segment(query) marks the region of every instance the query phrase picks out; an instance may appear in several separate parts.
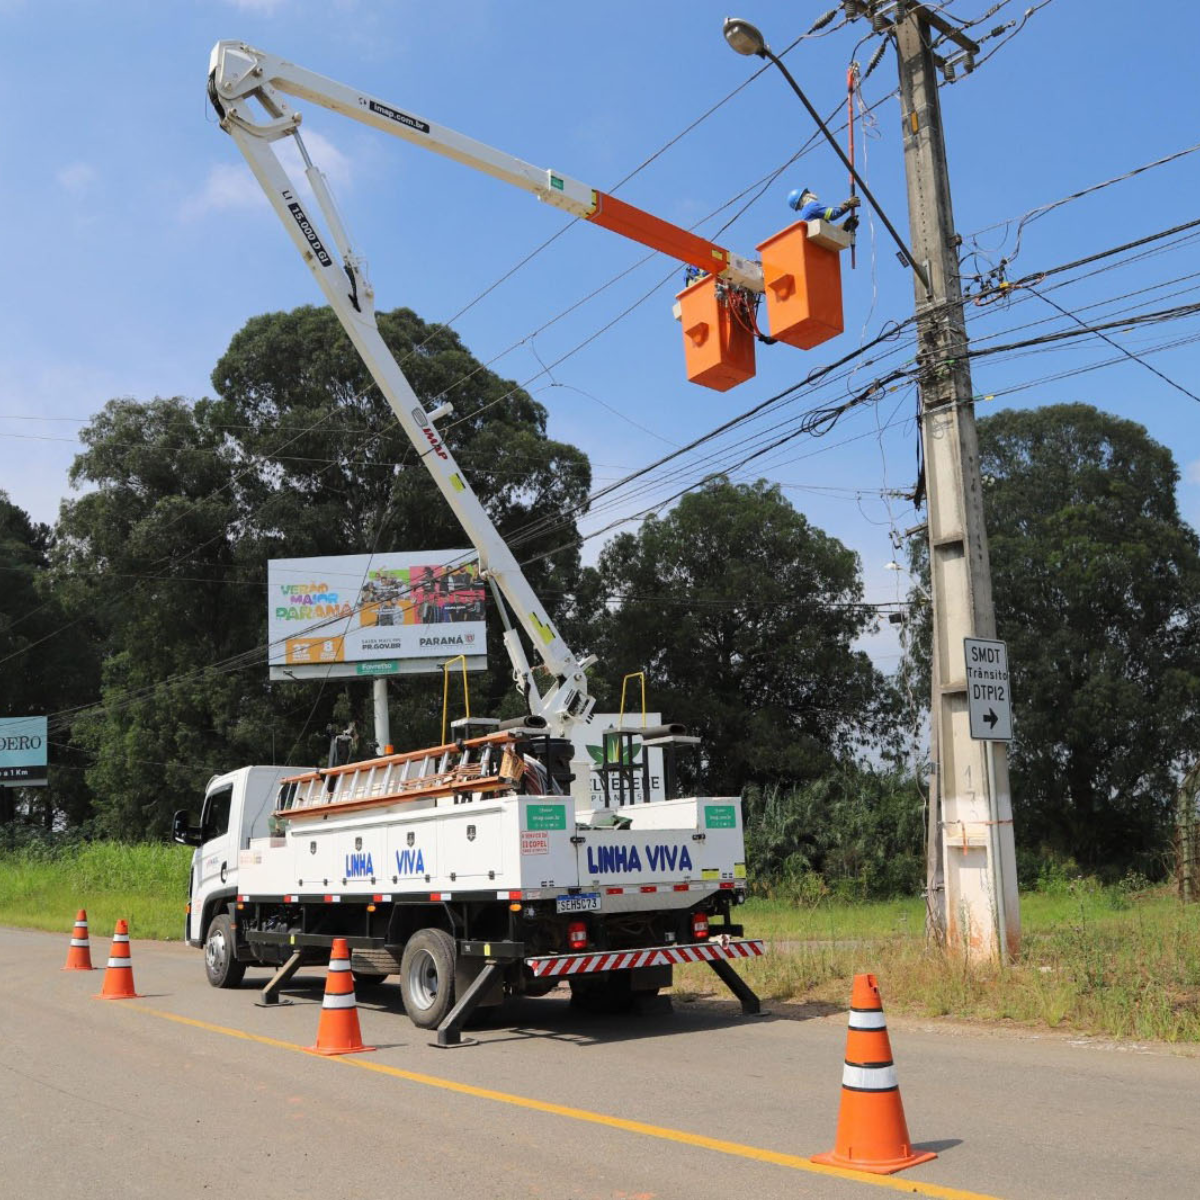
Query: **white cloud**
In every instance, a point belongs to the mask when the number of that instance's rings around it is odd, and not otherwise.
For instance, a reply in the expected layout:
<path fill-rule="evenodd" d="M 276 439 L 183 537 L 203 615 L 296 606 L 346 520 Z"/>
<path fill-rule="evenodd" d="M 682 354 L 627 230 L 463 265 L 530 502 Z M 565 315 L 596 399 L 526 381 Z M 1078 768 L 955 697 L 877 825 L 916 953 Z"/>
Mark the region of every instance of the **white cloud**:
<path fill-rule="evenodd" d="M 1187 482 L 1200 485 L 1200 458 L 1185 466 L 1184 477 Z"/>
<path fill-rule="evenodd" d="M 78 196 L 83 194 L 96 180 L 98 176 L 96 169 L 87 163 L 81 161 L 66 165 L 58 170 L 55 177 L 59 185 L 70 194 Z"/>
<path fill-rule="evenodd" d="M 182 204 L 179 213 L 181 220 L 192 221 L 213 212 L 233 210 L 250 210 L 268 205 L 266 195 L 245 164 L 218 163 L 212 166 L 201 190 Z M 314 163 L 324 174 L 334 190 L 350 187 L 352 173 L 350 159 L 319 132 L 308 130 L 302 134 L 307 150 Z M 289 138 L 276 143 L 280 159 L 289 176 L 296 184 L 299 192 L 311 203 L 313 198 L 304 173 L 304 165 L 294 140 Z"/>
<path fill-rule="evenodd" d="M 210 212 L 234 209 L 247 209 L 267 205 L 266 196 L 245 165 L 219 163 L 213 165 L 200 192 L 186 200 L 180 209 L 180 217 L 185 220 L 193 220 Z"/>

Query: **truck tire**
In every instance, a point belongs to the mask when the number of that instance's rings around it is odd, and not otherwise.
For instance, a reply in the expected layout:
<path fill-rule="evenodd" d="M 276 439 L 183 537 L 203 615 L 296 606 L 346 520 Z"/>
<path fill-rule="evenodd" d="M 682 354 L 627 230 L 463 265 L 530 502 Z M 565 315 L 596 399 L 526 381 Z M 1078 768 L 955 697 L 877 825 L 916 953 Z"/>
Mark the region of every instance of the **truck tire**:
<path fill-rule="evenodd" d="M 456 946 L 453 938 L 442 929 L 426 928 L 418 931 L 407 940 L 401 962 L 400 983 L 403 1002 L 409 1018 L 420 1028 L 436 1028 L 453 1007 L 456 963 Z"/>
<path fill-rule="evenodd" d="M 209 925 L 204 945 L 206 975 L 210 985 L 216 988 L 233 988 L 239 986 L 244 976 L 245 964 L 236 959 L 234 933 L 230 918 L 225 914 L 217 914 Z"/>

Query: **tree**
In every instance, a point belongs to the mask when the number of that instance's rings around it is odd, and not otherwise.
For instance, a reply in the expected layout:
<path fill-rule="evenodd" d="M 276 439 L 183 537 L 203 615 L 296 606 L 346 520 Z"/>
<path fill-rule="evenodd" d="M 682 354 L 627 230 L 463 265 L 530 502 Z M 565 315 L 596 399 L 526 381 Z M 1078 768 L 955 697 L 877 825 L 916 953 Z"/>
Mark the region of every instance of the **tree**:
<path fill-rule="evenodd" d="M 35 522 L 0 490 L 0 622 L 0 714 L 7 716 L 50 715 L 75 703 L 95 682 L 95 662 L 85 633 L 66 640 L 56 636 L 67 622 L 60 599 L 49 586 L 48 558 L 54 539 L 48 526 Z M 0 787 L 0 825 L 12 824 L 18 814 L 17 793 L 27 814 L 49 829 L 61 818 L 80 820 L 87 816 L 88 800 L 79 775 L 79 760 L 58 743 L 48 758 L 52 765 L 51 783 L 43 789 L 16 789 Z"/>
<path fill-rule="evenodd" d="M 77 612 L 90 612 L 105 653 L 102 704 L 76 721 L 76 736 L 94 759 L 89 775 L 104 830 L 123 837 L 162 836 L 176 807 L 194 806 L 207 775 L 250 762 L 321 760 L 324 726 L 356 717 L 369 730 L 370 692 L 340 683 L 268 684 L 265 662 L 266 562 L 268 558 L 464 546 L 466 538 L 329 309 L 305 308 L 253 318 L 236 334 L 213 374 L 217 400 L 112 401 L 82 434 L 87 447 L 72 468 L 72 481 L 92 489 L 63 506 L 57 580 Z M 590 487 L 590 468 L 583 453 L 545 437 L 546 413 L 530 396 L 483 368 L 451 333 L 402 310 L 379 316 L 383 335 L 428 408 L 444 395 L 456 402 L 456 417 L 442 427 L 484 504 L 505 533 L 515 538 L 536 518 L 555 517 L 541 536 L 524 541 L 518 556 L 539 555 L 529 574 L 552 608 L 566 609 L 580 566 L 574 517 Z M 437 737 L 441 683 L 417 678 L 393 689 L 405 743 Z M 511 687 L 498 633 L 491 640 L 496 669 L 472 683 L 480 710 L 499 703 Z"/>
<path fill-rule="evenodd" d="M 851 644 L 874 619 L 863 603 L 857 556 L 811 524 L 785 500 L 778 486 L 734 484 L 721 477 L 685 497 L 667 516 L 649 518 L 636 534 L 621 534 L 605 547 L 598 564 L 599 593 L 611 610 L 600 613 L 597 624 L 602 697 L 615 704 L 623 672 L 645 669 L 654 707 L 702 733 L 706 752 L 700 781 L 714 792 L 738 794 L 746 784 L 810 781 L 865 744 L 887 742 L 894 732 L 889 688 L 866 656 Z"/>
<path fill-rule="evenodd" d="M 817 779 L 792 788 L 774 786 L 749 788 L 746 798 L 746 848 L 752 886 L 759 894 L 780 894 L 793 899 L 819 899 L 829 888 L 839 895 L 858 899 L 913 895 L 924 881 L 924 794 L 911 774 L 846 763 Z"/>
<path fill-rule="evenodd" d="M 1200 540 L 1179 515 L 1174 491 L 1180 474 L 1169 450 L 1151 439 L 1143 427 L 1080 403 L 1001 413 L 979 422 L 979 438 L 998 632 L 1008 643 L 1015 712 L 1011 759 L 1015 830 L 1020 845 L 1072 857 L 1091 869 L 1160 873 L 1169 838 L 1170 807 L 1181 773 L 1200 750 Z"/>

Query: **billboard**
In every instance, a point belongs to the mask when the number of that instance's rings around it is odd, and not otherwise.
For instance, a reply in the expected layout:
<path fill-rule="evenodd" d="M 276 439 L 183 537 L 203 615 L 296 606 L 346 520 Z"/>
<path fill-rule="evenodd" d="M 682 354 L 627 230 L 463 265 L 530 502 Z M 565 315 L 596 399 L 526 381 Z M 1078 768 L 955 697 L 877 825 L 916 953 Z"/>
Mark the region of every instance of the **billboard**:
<path fill-rule="evenodd" d="M 441 671 L 443 661 L 465 654 L 469 670 L 486 669 L 485 586 L 474 550 L 440 550 L 271 560 L 268 565 L 268 657 L 271 679 L 339 678 Z"/>
<path fill-rule="evenodd" d="M 47 785 L 48 724 L 45 716 L 0 718 L 0 786 L 21 787 Z"/>
<path fill-rule="evenodd" d="M 620 713 L 603 713 L 593 712 L 587 721 L 576 724 L 571 733 L 574 750 L 573 761 L 590 766 L 590 790 L 594 804 L 603 805 L 602 784 L 598 769 L 604 762 L 604 732 L 620 729 L 637 732 L 643 725 L 641 712 L 631 713 L 627 711 L 622 718 Z M 655 747 L 645 748 L 637 741 L 634 746 L 634 788 L 635 802 L 643 802 L 642 754 L 648 756 L 651 801 L 665 799 L 665 786 L 662 749 Z M 645 726 L 662 725 L 661 713 L 646 713 Z"/>

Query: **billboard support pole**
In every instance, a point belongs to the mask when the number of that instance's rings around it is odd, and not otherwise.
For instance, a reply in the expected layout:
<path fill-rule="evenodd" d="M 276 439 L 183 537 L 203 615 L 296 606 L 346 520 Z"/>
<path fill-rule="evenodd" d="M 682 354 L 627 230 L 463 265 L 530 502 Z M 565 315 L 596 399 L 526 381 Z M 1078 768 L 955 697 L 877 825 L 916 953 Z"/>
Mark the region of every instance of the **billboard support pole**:
<path fill-rule="evenodd" d="M 374 729 L 377 752 L 380 756 L 390 752 L 391 743 L 388 704 L 387 677 L 380 677 L 373 680 L 374 718 Z"/>

